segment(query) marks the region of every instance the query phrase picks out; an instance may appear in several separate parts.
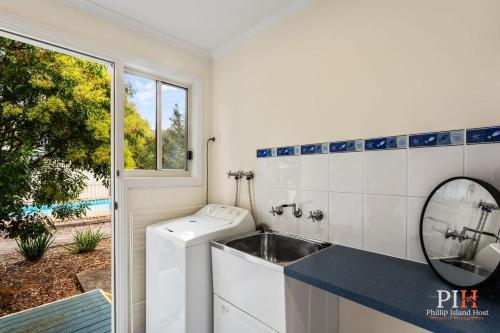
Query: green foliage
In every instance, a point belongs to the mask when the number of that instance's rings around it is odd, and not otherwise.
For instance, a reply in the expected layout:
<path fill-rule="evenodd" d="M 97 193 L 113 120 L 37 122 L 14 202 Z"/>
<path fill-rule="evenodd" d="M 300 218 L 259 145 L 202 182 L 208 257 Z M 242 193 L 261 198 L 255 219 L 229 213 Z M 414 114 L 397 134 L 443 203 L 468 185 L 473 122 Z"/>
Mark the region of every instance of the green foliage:
<path fill-rule="evenodd" d="M 16 240 L 19 248 L 18 251 L 26 260 L 32 261 L 36 261 L 40 259 L 49 247 L 53 241 L 53 236 L 49 233 L 43 233 L 33 238 L 29 237 L 25 239 Z"/>
<path fill-rule="evenodd" d="M 127 84 L 125 88 L 124 129 L 125 141 L 125 169 L 156 169 L 156 138 L 155 133 L 150 127 L 147 120 L 142 118 L 137 108 L 130 100 L 135 93 L 131 86 Z"/>
<path fill-rule="evenodd" d="M 52 209 L 52 214 L 56 219 L 61 220 L 81 219 L 85 216 L 87 211 L 90 207 L 89 203 L 84 202 L 80 202 L 77 206 L 70 204 L 72 203 L 61 204 Z"/>
<path fill-rule="evenodd" d="M 93 230 L 90 228 L 83 231 L 79 230 L 75 232 L 74 237 L 74 241 L 77 249 L 79 253 L 88 252 L 94 250 L 98 245 L 104 236 L 100 228 L 97 230 Z"/>
<path fill-rule="evenodd" d="M 7 237 L 16 238 L 9 232 L 17 229 L 12 225 L 32 221 L 23 211 L 23 207 L 29 200 L 35 207 L 57 205 L 54 216 L 61 219 L 83 216 L 87 207 L 68 204 L 77 198 L 85 186 L 88 172 L 109 186 L 111 162 L 111 76 L 107 66 L 9 39 L 0 36 L 0 231 L 7 231 Z M 142 168 L 154 162 L 155 135 L 129 99 L 133 91 L 126 89 L 125 121 L 132 125 L 125 129 L 125 166 Z"/>
<path fill-rule="evenodd" d="M 82 171 L 91 172 L 96 178 L 108 183 L 110 170 L 110 92 L 111 82 L 109 72 L 105 66 L 85 60 L 4 38 L 0 38 L 0 180 L 2 187 L 0 194 L 0 231 L 5 230 L 9 231 L 9 226 L 31 220 L 22 211 L 25 202 L 31 201 L 34 206 L 39 206 L 63 203 L 76 199 L 85 186 L 86 177 Z M 72 213 L 68 209 L 61 215 Z"/>
<path fill-rule="evenodd" d="M 37 211 L 23 214 L 23 218 L 16 222 L 11 222 L 6 226 L 6 230 L 8 234 L 8 237 L 18 239 L 24 242 L 30 239 L 35 239 L 42 235 L 47 234 L 51 234 L 55 230 L 55 226 L 49 218 Z"/>
<path fill-rule="evenodd" d="M 186 169 L 185 150 L 185 121 L 183 113 L 181 113 L 177 104 L 175 104 L 173 108 L 173 114 L 169 119 L 171 124 L 170 127 L 162 131 L 162 140 L 163 168 L 168 169 Z"/>

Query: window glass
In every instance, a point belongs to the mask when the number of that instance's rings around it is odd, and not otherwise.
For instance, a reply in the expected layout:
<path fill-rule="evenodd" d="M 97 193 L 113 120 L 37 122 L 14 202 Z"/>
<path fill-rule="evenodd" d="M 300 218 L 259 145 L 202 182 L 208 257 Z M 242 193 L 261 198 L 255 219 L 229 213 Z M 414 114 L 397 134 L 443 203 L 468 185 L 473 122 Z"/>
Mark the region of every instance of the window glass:
<path fill-rule="evenodd" d="M 162 129 L 161 133 L 162 149 L 162 169 L 186 169 L 186 154 L 187 148 L 186 144 L 187 130 L 187 123 L 188 91 L 184 88 L 168 84 L 162 83 L 161 88 L 161 115 Z"/>
<path fill-rule="evenodd" d="M 156 170 L 156 108 L 156 81 L 151 79 L 133 75 L 125 74 L 125 98 L 124 123 L 125 145 L 124 149 L 125 155 L 125 169 L 135 169 Z"/>

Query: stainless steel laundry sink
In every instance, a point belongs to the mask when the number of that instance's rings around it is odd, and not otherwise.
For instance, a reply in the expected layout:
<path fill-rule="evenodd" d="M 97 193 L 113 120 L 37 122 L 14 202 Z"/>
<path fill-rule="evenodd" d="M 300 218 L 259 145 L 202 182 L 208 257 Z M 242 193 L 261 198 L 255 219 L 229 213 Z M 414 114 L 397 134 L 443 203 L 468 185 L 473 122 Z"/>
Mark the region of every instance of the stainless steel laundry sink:
<path fill-rule="evenodd" d="M 291 299 L 303 299 L 299 296 L 303 289 L 299 283 L 291 278 L 285 276 L 285 270 L 288 265 L 318 253 L 333 245 L 330 243 L 316 240 L 292 234 L 270 231 L 245 234 L 211 242 L 211 249 L 214 302 L 218 299 L 223 300 L 266 325 L 274 332 L 287 332 L 287 307 L 286 300 Z M 261 328 L 254 331 L 262 332 Z"/>
<path fill-rule="evenodd" d="M 267 231 L 243 235 L 235 238 L 212 242 L 212 246 L 218 247 L 219 249 L 228 248 L 232 249 L 242 253 L 276 264 L 283 266 L 289 264 L 328 247 L 332 245 L 331 243 L 319 241 L 304 237 L 291 234 L 272 231 Z"/>

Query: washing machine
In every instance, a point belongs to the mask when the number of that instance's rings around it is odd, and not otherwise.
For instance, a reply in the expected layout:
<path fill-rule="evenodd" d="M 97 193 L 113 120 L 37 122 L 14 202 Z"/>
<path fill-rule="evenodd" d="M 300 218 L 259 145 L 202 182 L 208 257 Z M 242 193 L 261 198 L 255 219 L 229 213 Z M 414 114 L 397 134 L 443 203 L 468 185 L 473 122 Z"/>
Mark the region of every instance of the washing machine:
<path fill-rule="evenodd" d="M 255 225 L 253 218 L 247 210 L 235 207 L 213 204 L 209 204 L 193 215 L 166 221 L 149 226 L 146 231 L 146 333 L 196 333 L 211 332 L 213 327 L 212 320 L 212 304 L 213 300 L 210 247 L 209 242 L 213 240 L 254 231 Z"/>

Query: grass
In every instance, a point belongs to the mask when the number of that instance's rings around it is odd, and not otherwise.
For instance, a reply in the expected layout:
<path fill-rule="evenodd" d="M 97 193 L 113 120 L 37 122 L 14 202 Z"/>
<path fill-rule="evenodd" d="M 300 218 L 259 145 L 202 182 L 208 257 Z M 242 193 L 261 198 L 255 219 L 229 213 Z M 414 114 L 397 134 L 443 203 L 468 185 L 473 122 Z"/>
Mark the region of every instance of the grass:
<path fill-rule="evenodd" d="M 54 240 L 52 235 L 47 233 L 42 234 L 34 238 L 30 237 L 26 239 L 16 240 L 19 248 L 17 251 L 27 260 L 32 261 L 36 261 L 40 259 L 47 250 L 53 241 Z"/>
<path fill-rule="evenodd" d="M 93 230 L 90 228 L 83 231 L 79 230 L 75 232 L 74 237 L 73 235 L 76 248 L 79 253 L 83 253 L 93 251 L 99 244 L 103 238 L 104 235 L 100 228 L 96 230 Z"/>

